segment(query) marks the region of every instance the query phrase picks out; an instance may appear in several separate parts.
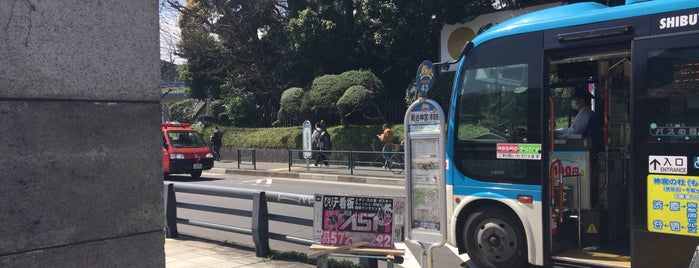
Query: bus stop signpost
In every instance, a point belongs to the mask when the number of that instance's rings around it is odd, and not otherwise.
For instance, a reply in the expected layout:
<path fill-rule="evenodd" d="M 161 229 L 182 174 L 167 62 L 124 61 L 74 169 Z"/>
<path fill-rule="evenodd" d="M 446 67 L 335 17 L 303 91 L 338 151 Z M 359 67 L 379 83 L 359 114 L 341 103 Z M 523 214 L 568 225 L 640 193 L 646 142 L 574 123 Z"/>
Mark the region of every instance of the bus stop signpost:
<path fill-rule="evenodd" d="M 445 132 L 443 128 L 445 121 L 444 111 L 434 100 L 423 98 L 432 85 L 434 78 L 434 68 L 432 63 L 428 61 L 423 61 L 418 68 L 417 85 L 422 96 L 410 105 L 405 115 L 404 122 L 406 139 L 405 148 L 406 180 L 406 227 L 407 241 L 419 245 L 422 250 L 421 266 L 432 267 L 432 253 L 433 249 L 444 245 L 447 237 L 446 226 L 446 201 L 445 140 Z"/>
<path fill-rule="evenodd" d="M 302 125 L 302 138 L 303 152 L 303 156 L 306 160 L 306 165 L 307 171 L 310 171 L 310 159 L 312 156 L 312 149 L 311 134 L 312 136 L 311 129 L 311 124 L 309 120 L 305 120 Z"/>

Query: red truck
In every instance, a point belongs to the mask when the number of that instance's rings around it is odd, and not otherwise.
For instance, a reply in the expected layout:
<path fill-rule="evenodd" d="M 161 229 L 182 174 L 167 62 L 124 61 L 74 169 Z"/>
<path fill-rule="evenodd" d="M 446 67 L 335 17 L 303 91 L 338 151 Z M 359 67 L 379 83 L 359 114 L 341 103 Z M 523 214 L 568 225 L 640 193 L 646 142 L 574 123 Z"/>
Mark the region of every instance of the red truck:
<path fill-rule="evenodd" d="M 165 178 L 170 174 L 189 174 L 196 179 L 200 177 L 203 170 L 208 170 L 212 168 L 214 164 L 214 157 L 210 147 L 200 133 L 191 128 L 191 124 L 187 123 L 171 122 L 166 122 L 162 124 L 163 145 L 163 170 Z"/>

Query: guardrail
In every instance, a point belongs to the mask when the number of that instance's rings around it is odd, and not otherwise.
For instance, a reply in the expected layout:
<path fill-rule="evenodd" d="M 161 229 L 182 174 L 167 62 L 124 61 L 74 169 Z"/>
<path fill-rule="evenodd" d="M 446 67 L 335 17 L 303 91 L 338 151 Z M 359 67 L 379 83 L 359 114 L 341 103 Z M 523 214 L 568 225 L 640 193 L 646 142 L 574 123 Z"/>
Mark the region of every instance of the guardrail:
<path fill-rule="evenodd" d="M 252 165 L 254 171 L 256 168 L 256 150 L 253 148 L 241 148 L 237 149 L 237 166 L 239 170 L 241 165 Z M 245 154 L 247 151 L 247 155 Z"/>
<path fill-rule="evenodd" d="M 338 169 L 347 169 L 353 176 L 355 170 L 371 170 L 376 171 L 382 169 L 386 171 L 391 171 L 382 167 L 385 163 L 383 156 L 391 157 L 393 155 L 404 155 L 403 151 L 384 152 L 378 151 L 356 151 L 332 150 L 332 151 L 288 149 L 288 167 L 290 172 L 295 163 L 309 168 L 314 167 L 315 157 L 322 152 L 328 155 L 327 161 L 329 162 L 330 166 L 328 167 L 318 166 L 323 168 Z M 311 152 L 311 158 L 307 159 L 303 157 L 304 152 Z"/>
<path fill-rule="evenodd" d="M 252 235 L 257 257 L 266 257 L 270 254 L 269 239 L 272 239 L 310 246 L 313 240 L 277 233 L 269 232 L 269 221 L 281 222 L 311 227 L 313 226 L 313 220 L 284 215 L 268 213 L 268 202 L 307 207 L 313 207 L 314 201 L 314 195 L 293 194 L 269 191 L 263 191 L 183 183 L 164 182 L 165 219 L 166 237 L 171 238 L 178 237 L 177 224 L 182 224 L 248 235 Z M 184 193 L 215 196 L 242 199 L 252 200 L 253 205 L 251 210 L 243 210 L 212 206 L 204 204 L 197 204 L 177 202 L 176 192 Z M 177 217 L 177 208 L 181 208 L 246 217 L 252 217 L 252 223 L 250 228 L 239 226 L 232 226 L 216 223 Z"/>

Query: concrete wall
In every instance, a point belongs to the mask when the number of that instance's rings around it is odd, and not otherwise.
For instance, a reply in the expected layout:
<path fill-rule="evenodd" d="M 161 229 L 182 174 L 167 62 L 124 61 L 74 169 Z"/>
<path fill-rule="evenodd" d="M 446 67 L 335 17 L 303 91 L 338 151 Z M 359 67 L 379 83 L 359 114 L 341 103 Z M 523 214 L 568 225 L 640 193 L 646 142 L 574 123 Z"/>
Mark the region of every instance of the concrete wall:
<path fill-rule="evenodd" d="M 158 11 L 158 1 L 55 1 L 24 0 L 2 2 L 0 9 L 0 155 L 0 267 L 165 267 L 163 224 L 162 181 L 160 135 Z"/>

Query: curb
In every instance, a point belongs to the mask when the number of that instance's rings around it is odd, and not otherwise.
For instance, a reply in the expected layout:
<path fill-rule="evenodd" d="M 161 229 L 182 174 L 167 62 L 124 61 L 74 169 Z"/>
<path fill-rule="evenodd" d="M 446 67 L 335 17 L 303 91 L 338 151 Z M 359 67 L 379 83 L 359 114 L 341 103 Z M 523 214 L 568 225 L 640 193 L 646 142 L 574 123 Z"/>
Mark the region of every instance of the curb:
<path fill-rule="evenodd" d="M 214 167 L 207 172 L 222 174 L 246 175 L 251 176 L 276 177 L 294 179 L 302 179 L 311 180 L 330 181 L 352 183 L 358 183 L 382 185 L 403 186 L 405 185 L 405 180 L 396 178 L 374 177 L 351 175 L 324 174 L 320 173 L 305 173 L 290 171 L 277 171 L 257 170 L 241 169 L 219 168 Z"/>

